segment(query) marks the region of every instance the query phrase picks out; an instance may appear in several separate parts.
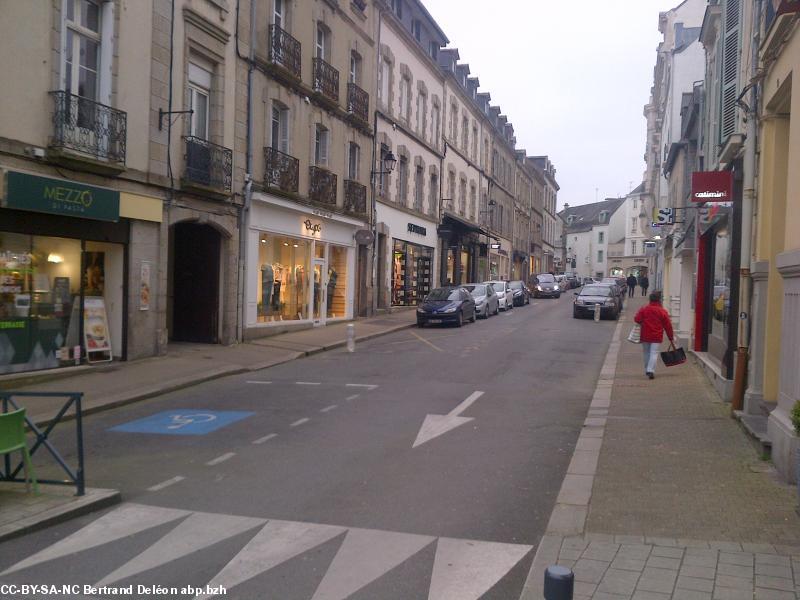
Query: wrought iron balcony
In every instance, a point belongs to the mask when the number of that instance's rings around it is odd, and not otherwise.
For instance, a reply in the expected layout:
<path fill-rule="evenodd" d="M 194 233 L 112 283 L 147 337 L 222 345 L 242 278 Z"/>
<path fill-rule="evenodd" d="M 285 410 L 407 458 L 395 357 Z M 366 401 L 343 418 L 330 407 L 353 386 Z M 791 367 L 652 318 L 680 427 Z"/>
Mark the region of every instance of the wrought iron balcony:
<path fill-rule="evenodd" d="M 369 96 L 367 92 L 353 83 L 348 83 L 347 98 L 347 112 L 365 122 L 369 122 Z"/>
<path fill-rule="evenodd" d="M 333 101 L 338 103 L 339 97 L 339 71 L 320 58 L 313 58 L 313 89 Z"/>
<path fill-rule="evenodd" d="M 50 93 L 54 100 L 53 125 L 53 136 L 50 143 L 51 148 L 66 149 L 99 160 L 125 165 L 126 154 L 127 113 L 83 97 L 64 91 L 54 91 Z"/>
<path fill-rule="evenodd" d="M 232 150 L 193 136 L 185 136 L 185 169 L 183 178 L 186 183 L 217 189 L 221 192 L 230 193 L 232 181 Z"/>
<path fill-rule="evenodd" d="M 301 77 L 301 43 L 280 27 L 272 24 L 269 28 L 269 61 L 282 67 L 298 79 Z"/>
<path fill-rule="evenodd" d="M 367 187 L 353 180 L 344 180 L 344 208 L 346 212 L 361 214 L 366 215 L 367 211 Z"/>
<path fill-rule="evenodd" d="M 299 168 L 299 160 L 289 155 L 269 147 L 264 148 L 265 166 L 264 182 L 269 187 L 276 188 L 285 192 L 298 193 Z"/>
<path fill-rule="evenodd" d="M 309 189 L 309 196 L 311 200 L 319 203 L 334 207 L 336 206 L 337 186 L 337 175 L 323 168 L 312 166 L 309 169 L 310 178 Z"/>

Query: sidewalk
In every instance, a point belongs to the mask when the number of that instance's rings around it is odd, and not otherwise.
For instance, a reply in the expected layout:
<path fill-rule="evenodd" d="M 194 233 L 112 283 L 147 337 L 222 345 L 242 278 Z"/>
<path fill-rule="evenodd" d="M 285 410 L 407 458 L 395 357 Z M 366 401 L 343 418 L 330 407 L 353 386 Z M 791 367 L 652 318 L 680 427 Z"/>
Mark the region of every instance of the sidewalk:
<path fill-rule="evenodd" d="M 640 347 L 625 341 L 635 313 L 644 299 L 629 299 L 608 352 L 593 399 L 545 536 L 540 543 L 522 599 L 542 599 L 543 573 L 548 565 L 559 564 L 575 570 L 575 599 L 613 600 L 700 599 L 776 599 L 797 600 L 800 596 L 800 519 L 796 513 L 797 489 L 779 482 L 770 462 L 761 460 L 749 440 L 693 361 L 667 370 L 660 361 L 654 382 L 644 377 Z"/>

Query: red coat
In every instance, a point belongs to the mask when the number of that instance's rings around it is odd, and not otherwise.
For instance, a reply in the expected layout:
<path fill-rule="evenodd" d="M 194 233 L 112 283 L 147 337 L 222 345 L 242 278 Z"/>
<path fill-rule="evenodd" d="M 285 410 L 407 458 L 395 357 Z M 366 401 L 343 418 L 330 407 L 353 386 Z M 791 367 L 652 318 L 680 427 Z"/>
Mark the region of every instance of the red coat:
<path fill-rule="evenodd" d="M 666 331 L 668 339 L 673 340 L 674 335 L 670 317 L 666 310 L 658 302 L 651 302 L 639 309 L 633 320 L 641 326 L 641 333 L 640 338 L 641 342 L 654 343 L 661 343 L 663 340 L 663 332 Z"/>

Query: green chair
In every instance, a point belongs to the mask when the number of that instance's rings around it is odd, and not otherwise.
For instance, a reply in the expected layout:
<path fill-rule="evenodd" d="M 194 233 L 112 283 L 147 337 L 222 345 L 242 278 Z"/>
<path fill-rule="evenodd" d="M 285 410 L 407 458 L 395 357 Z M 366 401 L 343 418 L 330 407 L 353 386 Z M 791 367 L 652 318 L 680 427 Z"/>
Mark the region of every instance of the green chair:
<path fill-rule="evenodd" d="M 32 480 L 35 493 L 39 494 L 38 483 L 33 468 L 29 451 L 26 443 L 25 420 L 25 408 L 12 412 L 0 414 L 0 456 L 11 453 L 18 450 L 22 453 L 26 486 L 26 492 L 30 492 L 30 483 Z"/>

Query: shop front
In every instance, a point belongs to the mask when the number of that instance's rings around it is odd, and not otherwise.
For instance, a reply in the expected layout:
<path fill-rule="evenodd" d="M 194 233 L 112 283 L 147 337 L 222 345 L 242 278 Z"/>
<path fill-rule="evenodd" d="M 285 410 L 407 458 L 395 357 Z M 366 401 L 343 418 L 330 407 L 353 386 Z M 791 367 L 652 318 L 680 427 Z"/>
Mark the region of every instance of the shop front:
<path fill-rule="evenodd" d="M 275 333 L 275 327 L 286 329 L 295 326 L 323 325 L 328 322 L 353 318 L 354 304 L 356 248 L 354 233 L 365 226 L 363 222 L 337 214 L 301 206 L 287 201 L 256 193 L 251 208 L 247 241 L 246 294 L 246 339 Z"/>
<path fill-rule="evenodd" d="M 494 244 L 490 246 L 489 261 L 489 279 L 496 280 L 509 280 L 511 276 L 512 255 L 511 242 L 503 238 L 493 240 Z"/>
<path fill-rule="evenodd" d="M 120 192 L 72 181 L 43 177 L 26 173 L 10 171 L 4 174 L 6 193 L 0 215 L 0 374 L 15 373 L 79 364 L 83 361 L 94 363 L 126 358 L 128 245 L 130 233 L 130 220 L 121 217 Z"/>
<path fill-rule="evenodd" d="M 442 223 L 438 228 L 439 242 L 441 248 L 439 281 L 441 285 L 462 285 L 467 283 L 484 281 L 488 270 L 486 244 L 486 232 L 476 225 L 448 213 L 444 213 Z"/>

